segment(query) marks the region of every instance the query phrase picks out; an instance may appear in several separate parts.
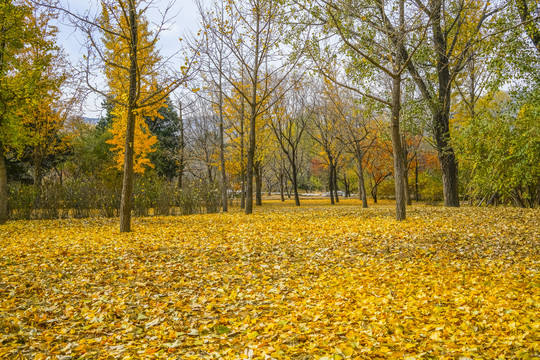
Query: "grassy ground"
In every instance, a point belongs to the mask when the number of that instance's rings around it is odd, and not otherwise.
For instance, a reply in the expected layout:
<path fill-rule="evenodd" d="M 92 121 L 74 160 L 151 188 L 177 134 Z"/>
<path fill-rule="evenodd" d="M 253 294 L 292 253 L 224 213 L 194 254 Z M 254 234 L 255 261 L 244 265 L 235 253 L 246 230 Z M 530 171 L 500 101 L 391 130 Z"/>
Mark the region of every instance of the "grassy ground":
<path fill-rule="evenodd" d="M 343 201 L 337 206 L 327 206 L 328 200 L 305 199 L 301 208 L 271 200 L 249 217 L 235 209 L 228 214 L 141 218 L 134 220 L 134 232 L 120 235 L 116 219 L 98 219 L 12 222 L 0 227 L 0 358 L 63 359 L 167 358 L 340 359 L 415 359 L 521 359 L 540 358 L 540 211 L 509 208 L 447 208 L 417 205 L 408 209 L 408 220 L 400 223 L 393 220 L 394 209 L 390 202 L 362 210 L 356 200 Z"/>

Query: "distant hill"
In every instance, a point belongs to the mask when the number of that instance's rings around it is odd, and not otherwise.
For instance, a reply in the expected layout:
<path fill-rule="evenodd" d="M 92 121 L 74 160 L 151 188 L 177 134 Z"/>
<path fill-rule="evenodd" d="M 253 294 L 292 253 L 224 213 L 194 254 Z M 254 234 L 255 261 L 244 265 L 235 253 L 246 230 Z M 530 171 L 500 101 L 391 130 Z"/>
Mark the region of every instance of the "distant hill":
<path fill-rule="evenodd" d="M 99 122 L 99 118 L 84 117 L 83 115 L 83 120 L 88 123 L 94 125 L 95 125 Z"/>

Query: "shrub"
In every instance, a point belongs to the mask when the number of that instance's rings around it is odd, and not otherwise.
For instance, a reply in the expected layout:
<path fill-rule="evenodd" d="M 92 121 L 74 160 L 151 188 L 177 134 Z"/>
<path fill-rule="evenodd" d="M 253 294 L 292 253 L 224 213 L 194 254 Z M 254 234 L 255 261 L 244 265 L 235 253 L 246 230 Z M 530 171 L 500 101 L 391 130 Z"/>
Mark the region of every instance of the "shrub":
<path fill-rule="evenodd" d="M 65 201 L 66 205 L 71 211 L 72 218 L 82 218 L 89 217 L 93 208 L 95 208 L 95 202 L 96 194 L 95 183 L 90 180 L 82 179 L 71 179 L 64 182 L 65 194 L 66 194 Z"/>
<path fill-rule="evenodd" d="M 9 198 L 8 202 L 9 206 L 9 214 L 11 219 L 22 219 L 27 220 L 33 218 L 35 211 L 35 205 L 37 194 L 36 188 L 32 185 L 17 183 L 12 183 L 9 188 Z"/>
<path fill-rule="evenodd" d="M 436 204 L 443 200 L 443 188 L 442 179 L 439 174 L 433 174 L 429 172 L 424 172 L 419 174 L 419 180 L 418 178 L 420 199 L 424 201 L 429 204 Z"/>

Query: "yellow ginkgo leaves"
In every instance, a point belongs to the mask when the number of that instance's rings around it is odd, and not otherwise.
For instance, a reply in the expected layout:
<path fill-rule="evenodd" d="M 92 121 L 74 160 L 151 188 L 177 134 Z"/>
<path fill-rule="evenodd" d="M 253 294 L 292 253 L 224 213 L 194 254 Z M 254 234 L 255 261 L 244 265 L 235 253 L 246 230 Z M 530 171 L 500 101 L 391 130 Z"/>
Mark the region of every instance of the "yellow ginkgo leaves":
<path fill-rule="evenodd" d="M 106 219 L 11 222 L 1 228 L 0 239 L 0 358 L 102 358 L 269 359 L 493 359 L 497 358 L 534 359 L 540 352 L 538 314 L 540 310 L 539 243 L 540 239 L 539 210 L 500 208 L 471 208 L 449 209 L 414 205 L 409 210 L 410 218 L 403 222 L 393 221 L 393 207 L 383 205 L 361 210 L 359 201 L 343 199 L 338 207 L 325 206 L 322 201 L 305 199 L 306 207 L 298 208 L 270 202 L 249 218 L 237 212 L 179 217 L 138 218 L 133 233 L 118 233 L 114 220 Z"/>

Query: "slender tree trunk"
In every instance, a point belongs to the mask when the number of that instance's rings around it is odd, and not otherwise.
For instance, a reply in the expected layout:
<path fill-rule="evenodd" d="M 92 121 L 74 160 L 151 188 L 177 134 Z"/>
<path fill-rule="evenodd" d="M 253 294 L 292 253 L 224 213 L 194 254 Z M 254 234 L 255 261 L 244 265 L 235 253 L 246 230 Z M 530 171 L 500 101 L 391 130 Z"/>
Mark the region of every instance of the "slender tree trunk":
<path fill-rule="evenodd" d="M 374 201 L 375 204 L 377 204 L 377 196 L 378 184 L 375 184 L 375 185 L 372 189 L 371 191 L 372 197 Z"/>
<path fill-rule="evenodd" d="M 329 191 L 330 195 L 331 203 L 333 206 L 335 203 L 333 189 L 334 189 L 333 178 L 334 180 L 333 173 L 333 165 L 331 157 L 329 159 L 330 166 L 329 164 Z"/>
<path fill-rule="evenodd" d="M 183 177 L 185 166 L 185 158 L 184 160 L 185 152 L 185 145 L 184 130 L 183 113 L 182 104 L 183 103 L 179 102 L 179 121 L 180 131 L 179 146 L 180 146 L 178 177 L 178 189 L 182 189 L 183 185 Z"/>
<path fill-rule="evenodd" d="M 244 114 L 245 109 L 244 106 L 244 101 L 242 98 L 241 109 L 241 115 L 240 122 L 241 120 L 240 127 L 241 127 L 240 132 L 240 153 L 241 175 L 241 209 L 245 209 L 246 182 L 246 175 L 244 159 L 244 138 L 245 134 L 244 127 L 244 119 L 245 121 Z"/>
<path fill-rule="evenodd" d="M 254 165 L 255 180 L 256 206 L 261 206 L 262 204 L 262 173 L 262 166 L 261 161 L 257 161 Z"/>
<path fill-rule="evenodd" d="M 293 161 L 291 165 L 292 169 L 292 174 L 293 180 L 292 178 L 293 185 L 292 183 L 294 194 L 295 200 L 295 204 L 296 206 L 300 206 L 300 202 L 298 190 L 297 169 L 296 163 L 294 162 Z"/>
<path fill-rule="evenodd" d="M 285 201 L 284 192 L 284 176 L 282 168 L 280 171 L 279 178 L 280 193 L 281 201 L 283 202 Z"/>
<path fill-rule="evenodd" d="M 356 158 L 357 158 L 358 177 L 359 185 L 358 183 L 359 189 L 359 197 L 362 202 L 362 207 L 364 208 L 368 208 L 367 197 L 365 185 L 365 181 L 363 171 L 362 158 L 363 157 L 358 154 Z"/>
<path fill-rule="evenodd" d="M 339 203 L 338 188 L 337 168 L 337 159 L 334 164 L 332 172 L 333 176 L 333 180 L 335 199 L 336 203 Z"/>
<path fill-rule="evenodd" d="M 418 159 L 417 155 L 416 154 L 415 163 L 415 188 L 416 202 L 418 202 L 420 201 L 419 188 L 419 183 L 418 178 L 419 174 Z"/>
<path fill-rule="evenodd" d="M 219 79 L 219 108 L 220 124 L 219 128 L 220 134 L 220 163 L 221 167 L 222 187 L 222 208 L 223 212 L 228 212 L 227 183 L 227 179 L 225 165 L 225 155 L 224 132 L 223 104 L 222 94 L 221 73 Z"/>
<path fill-rule="evenodd" d="M 402 139 L 403 161 L 403 174 L 404 190 L 406 202 L 407 205 L 412 205 L 412 199 L 410 194 L 410 190 L 408 178 L 408 151 L 407 146 L 406 139 L 404 135 L 402 135 Z"/>
<path fill-rule="evenodd" d="M 251 107 L 250 125 L 249 140 L 249 144 L 247 156 L 247 167 L 246 171 L 247 189 L 246 195 L 245 214 L 253 214 L 253 191 L 254 163 L 256 140 L 256 111 L 255 104 L 252 104 Z"/>
<path fill-rule="evenodd" d="M 259 84 L 259 79 L 260 55 L 260 38 L 259 38 L 261 22 L 260 13 L 256 10 L 256 18 L 255 25 L 256 31 L 254 51 L 255 58 L 254 60 L 253 73 L 251 76 L 251 86 L 250 115 L 250 121 L 249 144 L 247 157 L 247 189 L 245 214 L 253 214 L 253 177 L 256 141 L 256 130 L 257 108 L 258 101 L 257 96 L 257 87 Z"/>
<path fill-rule="evenodd" d="M 131 232 L 131 211 L 133 190 L 134 174 L 134 143 L 135 118 L 137 90 L 137 58 L 138 30 L 134 0 L 129 0 L 128 2 L 130 29 L 130 52 L 129 87 L 125 149 L 123 183 L 122 189 L 120 211 L 120 232 Z"/>
<path fill-rule="evenodd" d="M 34 150 L 34 177 L 33 181 L 34 185 L 38 191 L 41 189 L 42 179 L 42 157 L 37 146 Z"/>
<path fill-rule="evenodd" d="M 346 198 L 350 197 L 350 184 L 347 178 L 347 176 L 345 172 L 343 175 L 343 179 L 345 191 L 345 196 Z"/>
<path fill-rule="evenodd" d="M 0 225 L 6 223 L 8 219 L 8 186 L 7 171 L 4 152 L 5 150 L 2 143 L 0 141 Z"/>

